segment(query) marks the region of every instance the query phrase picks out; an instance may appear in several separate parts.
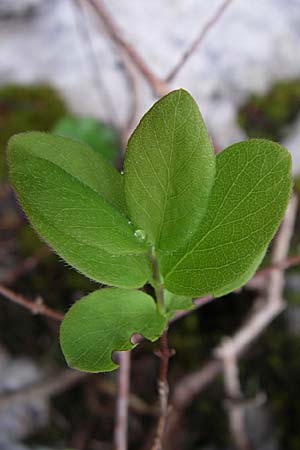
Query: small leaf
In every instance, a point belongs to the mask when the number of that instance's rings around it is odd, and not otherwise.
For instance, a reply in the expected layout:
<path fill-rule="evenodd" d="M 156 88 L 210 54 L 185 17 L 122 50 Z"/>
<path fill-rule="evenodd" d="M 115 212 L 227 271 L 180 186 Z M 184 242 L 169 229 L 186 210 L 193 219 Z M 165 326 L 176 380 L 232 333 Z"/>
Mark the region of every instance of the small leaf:
<path fill-rule="evenodd" d="M 177 310 L 188 310 L 193 308 L 194 304 L 191 297 L 184 296 L 173 294 L 174 293 L 167 291 L 169 290 L 164 290 L 164 304 L 168 317 L 168 318 L 172 317 Z"/>
<path fill-rule="evenodd" d="M 173 254 L 162 255 L 161 261 L 166 287 L 173 292 L 184 295 L 200 296 L 208 294 L 221 295 L 241 286 L 253 273 L 258 265 L 284 214 L 291 192 L 291 157 L 286 149 L 270 141 L 255 139 L 232 145 L 217 156 L 217 171 L 215 184 L 211 194 L 207 211 L 195 234 L 186 246 Z"/>
<path fill-rule="evenodd" d="M 214 181 L 215 165 L 215 157 L 209 137 L 196 103 L 190 95 L 184 90 L 178 90 L 170 93 L 157 102 L 145 115 L 130 138 L 126 152 L 124 170 L 126 199 L 131 218 L 136 227 L 144 231 L 149 242 L 159 248 L 165 250 L 171 250 L 182 245 L 196 228 L 206 209 L 209 195 Z"/>
<path fill-rule="evenodd" d="M 40 133 L 25 133 L 13 137 L 9 142 L 10 168 L 11 179 L 21 204 L 32 223 L 35 216 L 40 216 L 44 221 L 56 226 L 66 234 L 82 243 L 93 246 L 112 254 L 141 253 L 146 252 L 146 246 L 134 237 L 134 230 L 127 218 L 116 206 L 120 206 L 120 199 L 116 198 L 116 187 L 110 185 L 117 180 L 118 190 L 122 192 L 122 185 L 121 176 L 101 157 L 84 144 L 77 141 Z"/>
<path fill-rule="evenodd" d="M 134 333 L 138 333 L 147 339 L 154 341 L 160 337 L 166 325 L 166 318 L 158 314 L 155 303 L 149 295 L 139 291 L 132 291 L 114 288 L 110 289 L 106 288 L 94 292 L 75 303 L 67 313 L 61 326 L 60 339 L 63 352 L 69 366 L 76 369 L 91 372 L 111 371 L 118 367 L 112 360 L 112 352 L 128 350 L 134 347 L 130 340 Z"/>

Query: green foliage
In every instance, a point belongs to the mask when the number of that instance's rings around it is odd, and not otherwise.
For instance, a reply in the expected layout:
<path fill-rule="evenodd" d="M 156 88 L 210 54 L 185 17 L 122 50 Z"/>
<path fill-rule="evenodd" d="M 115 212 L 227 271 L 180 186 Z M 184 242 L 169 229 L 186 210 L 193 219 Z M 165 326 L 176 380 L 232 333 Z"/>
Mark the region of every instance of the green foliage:
<path fill-rule="evenodd" d="M 238 114 L 238 123 L 246 132 L 249 137 L 259 137 L 277 140 L 284 138 L 289 125 L 294 121 L 300 112 L 300 80 L 296 79 L 277 82 L 265 95 L 252 95 L 241 107 Z"/>
<path fill-rule="evenodd" d="M 60 336 L 63 353 L 70 367 L 91 372 L 110 371 L 118 367 L 111 359 L 112 351 L 119 351 L 128 350 L 134 347 L 130 340 L 133 333 L 138 333 L 152 341 L 156 340 L 162 333 L 166 325 L 166 319 L 158 313 L 153 299 L 148 295 L 139 291 L 112 288 L 96 291 L 75 303 L 68 312 L 61 328 Z"/>
<path fill-rule="evenodd" d="M 188 310 L 194 307 L 194 305 L 191 297 L 182 296 L 174 294 L 165 289 L 164 294 L 164 301 L 166 312 L 170 318 L 171 317 L 172 317 L 177 310 Z"/>
<path fill-rule="evenodd" d="M 79 141 L 40 133 L 25 133 L 12 138 L 9 145 L 11 179 L 20 202 L 31 222 L 40 235 L 70 264 L 92 279 L 119 288 L 139 288 L 149 281 L 156 291 L 166 287 L 164 305 L 155 304 L 146 294 L 122 289 L 106 289 L 90 295 L 73 306 L 62 325 L 61 341 L 65 356 L 72 367 L 90 371 L 113 370 L 116 366 L 111 360 L 112 351 L 131 348 L 130 337 L 136 331 L 152 341 L 161 335 L 167 319 L 178 309 L 192 308 L 191 297 L 207 294 L 221 295 L 241 286 L 255 271 L 284 213 L 291 192 L 291 160 L 288 152 L 277 144 L 263 140 L 251 140 L 233 145 L 215 157 L 207 132 L 196 104 L 187 92 L 180 90 L 172 92 L 157 102 L 144 117 L 128 143 L 123 177 L 100 155 Z"/>
<path fill-rule="evenodd" d="M 31 130 L 48 131 L 53 127 L 54 123 L 67 113 L 66 108 L 62 100 L 56 92 L 50 87 L 46 85 L 29 86 L 17 85 L 7 85 L 0 88 L 0 180 L 6 178 L 6 157 L 5 152 L 8 140 L 13 134 Z"/>
<path fill-rule="evenodd" d="M 42 237 L 68 262 L 76 267 L 83 273 L 97 281 L 118 286 L 137 287 L 144 284 L 147 278 L 143 272 L 147 267 L 145 259 L 136 255 L 145 252 L 144 245 L 134 237 L 134 230 L 124 214 L 125 208 L 122 177 L 110 164 L 83 143 L 41 133 L 32 132 L 14 136 L 10 141 L 9 146 L 10 175 L 20 202 L 33 225 Z M 124 277 L 118 274 L 125 269 L 129 271 Z"/>
<path fill-rule="evenodd" d="M 198 296 L 212 293 L 216 296 L 223 295 L 245 283 L 251 276 L 260 262 L 268 244 L 276 230 L 285 211 L 291 190 L 291 159 L 289 153 L 279 145 L 268 141 L 258 140 L 249 140 L 231 146 L 217 155 L 217 169 L 216 178 L 206 213 L 196 232 L 186 246 L 172 254 L 162 255 L 163 271 L 166 287 L 177 294 Z"/>
<path fill-rule="evenodd" d="M 131 218 L 136 227 L 144 230 L 148 241 L 158 249 L 171 250 L 183 243 L 196 228 L 205 211 L 214 179 L 215 165 L 213 149 L 203 121 L 196 104 L 190 95 L 184 90 L 178 90 L 170 93 L 157 102 L 143 118 L 130 138 L 126 152 L 124 171 L 126 200 Z"/>
<path fill-rule="evenodd" d="M 53 133 L 64 137 L 69 137 L 86 143 L 95 151 L 100 154 L 111 163 L 115 163 L 120 153 L 120 144 L 117 132 L 112 128 L 104 124 L 93 118 L 86 117 L 84 118 L 64 117 L 56 124 L 52 130 Z"/>

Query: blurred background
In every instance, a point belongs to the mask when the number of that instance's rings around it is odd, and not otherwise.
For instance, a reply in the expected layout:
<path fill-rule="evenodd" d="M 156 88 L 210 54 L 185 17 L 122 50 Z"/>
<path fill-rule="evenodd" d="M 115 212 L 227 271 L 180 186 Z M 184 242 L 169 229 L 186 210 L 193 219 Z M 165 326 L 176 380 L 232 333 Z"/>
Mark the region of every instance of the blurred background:
<path fill-rule="evenodd" d="M 10 135 L 27 130 L 47 131 L 85 141 L 120 170 L 127 139 L 140 117 L 160 95 L 178 87 L 184 87 L 195 97 L 211 134 L 216 151 L 247 137 L 263 137 L 281 142 L 292 153 L 295 193 L 284 225 L 274 241 L 263 263 L 265 270 L 240 291 L 212 302 L 199 302 L 202 306 L 170 328 L 170 343 L 176 350 L 169 373 L 172 406 L 165 446 L 166 450 L 300 450 L 300 261 L 299 210 L 297 203 L 300 186 L 300 0 L 70 0 L 0 0 L 0 450 L 108 450 L 113 449 L 116 403 L 118 395 L 117 374 L 87 375 L 68 371 L 58 344 L 59 320 L 31 312 L 39 312 L 43 304 L 63 313 L 77 298 L 95 289 L 96 285 L 67 267 L 37 238 L 17 204 L 7 178 L 6 147 Z M 159 362 L 153 351 L 155 346 L 145 343 L 131 353 L 131 393 L 129 397 L 129 449 L 150 449 L 157 413 L 157 374 Z M 272 299 L 272 285 L 281 304 L 267 310 Z M 244 331 L 247 335 L 247 344 L 238 352 L 239 338 Z M 232 343 L 230 358 L 224 349 L 226 342 Z"/>

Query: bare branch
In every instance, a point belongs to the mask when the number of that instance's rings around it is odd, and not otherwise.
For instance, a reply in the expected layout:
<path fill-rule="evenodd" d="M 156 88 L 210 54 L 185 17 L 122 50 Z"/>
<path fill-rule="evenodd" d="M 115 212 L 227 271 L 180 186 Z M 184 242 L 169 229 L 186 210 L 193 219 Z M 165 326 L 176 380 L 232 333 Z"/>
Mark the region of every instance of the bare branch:
<path fill-rule="evenodd" d="M 162 444 L 168 416 L 169 409 L 168 407 L 169 389 L 168 380 L 167 378 L 168 374 L 169 360 L 172 353 L 168 346 L 168 338 L 167 336 L 168 330 L 166 329 L 160 339 L 160 349 L 157 353 L 161 360 L 159 380 L 158 384 L 159 392 L 159 402 L 160 410 L 159 417 L 156 430 L 156 433 L 153 446 L 152 446 L 151 450 L 163 450 Z"/>
<path fill-rule="evenodd" d="M 123 38 L 122 34 L 115 22 L 106 9 L 102 1 L 103 0 L 87 0 L 96 12 L 111 39 L 120 50 L 126 54 L 135 66 L 144 77 L 152 89 L 155 95 L 160 96 L 166 94 L 169 90 L 167 84 L 153 73 L 153 72 L 133 46 Z"/>
<path fill-rule="evenodd" d="M 219 20 L 222 16 L 226 10 L 234 0 L 225 0 L 219 7 L 212 16 L 206 23 L 199 33 L 195 39 L 191 44 L 185 51 L 178 62 L 165 79 L 165 82 L 168 83 L 174 79 L 190 57 L 201 44 L 208 33 Z"/>
<path fill-rule="evenodd" d="M 128 116 L 125 124 L 123 127 L 121 134 L 121 139 L 123 154 L 124 155 L 129 137 L 135 124 L 135 121 L 139 107 L 139 91 L 137 74 L 135 69 L 132 64 L 127 55 L 124 55 L 123 60 L 123 64 L 124 70 L 128 85 L 129 91 L 131 93 L 130 98 L 130 104 L 128 112 Z"/>
<path fill-rule="evenodd" d="M 111 123 L 115 124 L 118 113 L 113 103 L 110 92 L 106 87 L 104 81 L 101 76 L 101 63 L 99 60 L 94 44 L 93 37 L 91 33 L 86 9 L 84 6 L 84 0 L 72 0 L 70 3 L 74 5 L 74 12 L 75 24 L 80 38 L 85 47 L 85 52 L 86 60 L 90 67 L 91 76 L 96 89 L 97 95 L 99 96 L 100 102 L 105 102 L 106 108 L 110 110 Z"/>
<path fill-rule="evenodd" d="M 43 299 L 41 297 L 37 297 L 36 301 L 29 300 L 22 296 L 23 295 L 18 294 L 2 285 L 0 285 L 0 294 L 7 299 L 21 306 L 22 306 L 28 310 L 33 314 L 38 315 L 42 315 L 57 321 L 62 321 L 64 317 L 64 314 L 51 308 L 47 306 L 43 303 Z"/>
<path fill-rule="evenodd" d="M 229 420 L 229 425 L 233 441 L 237 450 L 250 450 L 251 448 L 247 432 L 245 421 L 245 405 L 242 401 L 243 398 L 240 384 L 239 374 L 237 358 L 234 351 L 223 355 L 223 368 L 225 392 L 227 397 L 226 404 Z M 228 345 L 227 349 L 231 348 Z"/>
<path fill-rule="evenodd" d="M 31 386 L 27 386 L 17 391 L 5 393 L 0 396 L 0 410 L 11 407 L 14 403 L 23 404 L 37 398 L 44 398 L 59 394 L 86 378 L 89 375 L 83 372 L 66 369 L 42 381 Z"/>
<path fill-rule="evenodd" d="M 115 436 L 114 435 L 115 443 L 115 450 L 127 450 L 128 446 L 127 444 L 128 424 L 128 408 L 129 400 L 130 378 L 130 360 L 131 356 L 129 351 L 123 351 L 118 353 L 119 362 L 120 366 L 118 370 L 118 384 L 116 404 L 116 413 Z"/>

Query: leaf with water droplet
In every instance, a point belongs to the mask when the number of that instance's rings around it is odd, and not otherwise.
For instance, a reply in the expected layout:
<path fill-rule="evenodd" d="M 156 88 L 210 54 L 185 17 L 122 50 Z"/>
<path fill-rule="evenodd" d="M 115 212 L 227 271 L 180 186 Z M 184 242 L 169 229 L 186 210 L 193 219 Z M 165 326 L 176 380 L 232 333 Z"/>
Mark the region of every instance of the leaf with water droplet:
<path fill-rule="evenodd" d="M 145 255 L 148 247 L 135 238 L 133 225 L 128 224 L 123 187 L 123 181 L 120 175 L 105 159 L 81 142 L 44 133 L 31 132 L 14 136 L 9 143 L 10 177 L 21 204 L 35 229 L 67 262 L 88 276 L 100 282 L 123 287 L 139 287 L 147 281 L 149 270 Z"/>
<path fill-rule="evenodd" d="M 144 116 L 129 140 L 125 156 L 124 171 L 126 200 L 131 219 L 136 227 L 145 231 L 149 243 L 162 250 L 173 250 L 183 244 L 188 239 L 188 232 L 194 232 L 205 212 L 210 192 L 214 181 L 215 167 L 215 158 L 212 145 L 197 105 L 191 96 L 185 91 L 181 89 L 170 93 L 158 101 Z"/>
<path fill-rule="evenodd" d="M 134 235 L 137 239 L 137 240 L 142 241 L 142 242 L 146 240 L 146 234 L 144 230 L 138 229 L 139 230 L 135 230 Z"/>

